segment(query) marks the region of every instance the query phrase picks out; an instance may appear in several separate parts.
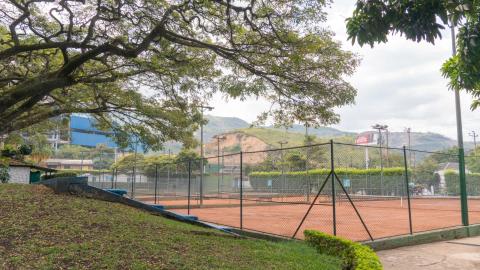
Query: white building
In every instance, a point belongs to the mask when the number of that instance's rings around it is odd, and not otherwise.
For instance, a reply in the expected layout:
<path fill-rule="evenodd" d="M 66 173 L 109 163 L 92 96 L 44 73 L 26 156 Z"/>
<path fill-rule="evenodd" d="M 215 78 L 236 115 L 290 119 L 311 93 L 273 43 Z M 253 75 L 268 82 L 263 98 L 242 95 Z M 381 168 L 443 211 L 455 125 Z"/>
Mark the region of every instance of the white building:
<path fill-rule="evenodd" d="M 18 160 L 13 159 L 9 159 L 8 161 L 9 179 L 9 183 L 19 183 L 28 184 L 32 182 L 30 181 L 35 181 L 40 179 L 41 172 L 46 172 L 48 173 L 56 171 L 56 170 L 43 167 L 34 165 Z"/>

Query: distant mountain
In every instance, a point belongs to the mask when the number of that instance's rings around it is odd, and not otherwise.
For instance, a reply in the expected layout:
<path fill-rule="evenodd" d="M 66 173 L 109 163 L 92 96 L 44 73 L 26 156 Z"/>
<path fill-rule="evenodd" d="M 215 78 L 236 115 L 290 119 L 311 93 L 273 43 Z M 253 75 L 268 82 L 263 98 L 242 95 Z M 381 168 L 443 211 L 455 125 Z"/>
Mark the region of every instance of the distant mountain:
<path fill-rule="evenodd" d="M 210 141 L 215 135 L 238 129 L 250 127 L 249 123 L 239 118 L 235 117 L 222 117 L 218 116 L 206 115 L 205 117 L 209 122 L 204 126 L 204 138 L 205 142 Z M 200 139 L 200 130 L 198 130 L 195 135 L 199 141 Z"/>
<path fill-rule="evenodd" d="M 237 117 L 225 117 L 206 115 L 208 122 L 204 127 L 204 143 L 210 142 L 215 135 L 224 133 L 237 131 L 251 136 L 255 136 L 273 147 L 278 147 L 278 140 L 285 137 L 289 142 L 288 146 L 292 146 L 303 143 L 305 128 L 303 125 L 295 124 L 287 130 L 273 127 L 274 126 L 250 128 L 251 124 Z M 439 151 L 456 146 L 456 141 L 437 133 L 427 132 L 411 132 L 411 148 L 424 151 Z M 332 139 L 344 142 L 353 142 L 357 133 L 354 132 L 344 131 L 329 127 L 321 127 L 317 128 L 309 128 L 309 134 L 317 136 L 322 141 Z M 406 132 L 391 132 L 389 135 L 389 147 L 401 147 L 409 144 Z M 177 143 L 171 143 L 169 148 L 175 153 L 181 149 L 181 145 Z M 473 149 L 473 144 L 466 141 L 465 146 L 466 150 Z M 200 129 L 194 134 L 200 141 Z"/>
<path fill-rule="evenodd" d="M 415 132 L 411 134 L 411 148 L 413 149 L 425 151 L 437 151 L 442 150 L 453 147 L 457 144 L 456 140 L 453 140 L 440 134 L 429 132 L 423 133 Z M 393 132 L 389 134 L 389 141 L 391 147 L 401 147 L 404 145 L 408 145 L 408 137 L 407 133 L 403 132 Z"/>

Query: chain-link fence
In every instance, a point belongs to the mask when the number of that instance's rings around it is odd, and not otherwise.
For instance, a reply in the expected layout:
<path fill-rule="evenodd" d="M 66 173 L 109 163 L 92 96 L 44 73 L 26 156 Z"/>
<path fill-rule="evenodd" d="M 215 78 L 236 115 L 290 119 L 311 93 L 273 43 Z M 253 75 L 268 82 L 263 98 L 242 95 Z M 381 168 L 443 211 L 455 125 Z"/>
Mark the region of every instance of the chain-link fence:
<path fill-rule="evenodd" d="M 103 188 L 121 188 L 127 190 L 130 197 L 147 203 L 163 205 L 180 213 L 198 216 L 201 220 L 242 229 L 295 238 L 301 238 L 304 229 L 314 229 L 356 240 L 370 240 L 462 225 L 458 156 L 449 154 L 373 146 L 364 146 L 331 142 L 322 144 L 231 154 L 201 159 L 185 160 L 180 162 L 140 166 L 89 176 L 90 184 Z M 467 188 L 470 220 L 473 224 L 480 222 L 480 175 L 467 171 Z"/>

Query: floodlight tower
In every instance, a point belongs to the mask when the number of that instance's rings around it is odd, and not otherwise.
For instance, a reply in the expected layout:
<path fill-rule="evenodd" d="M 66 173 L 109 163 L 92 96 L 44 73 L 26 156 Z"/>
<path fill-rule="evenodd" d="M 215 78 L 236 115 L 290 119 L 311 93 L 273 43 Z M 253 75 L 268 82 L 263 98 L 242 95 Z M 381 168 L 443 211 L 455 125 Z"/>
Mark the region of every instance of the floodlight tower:
<path fill-rule="evenodd" d="M 203 123 L 204 109 L 206 109 L 210 111 L 214 109 L 213 107 L 209 106 L 202 105 L 198 105 L 197 108 L 200 108 L 202 121 L 200 124 L 201 141 L 200 142 L 200 153 L 201 157 L 200 164 L 201 169 L 200 178 L 200 205 L 203 205 L 203 183 L 204 165 L 204 147 L 203 140 L 204 142 L 203 135 Z"/>
<path fill-rule="evenodd" d="M 283 145 L 289 144 L 287 140 L 282 140 L 277 143 L 280 144 L 281 158 L 282 165 L 281 166 L 281 173 L 283 180 L 283 189 L 285 189 L 286 185 L 286 180 L 284 174 L 284 162 Z"/>
<path fill-rule="evenodd" d="M 383 168 L 383 158 L 382 147 L 383 143 L 382 132 L 383 130 L 387 130 L 388 129 L 388 125 L 386 125 L 376 124 L 372 126 L 373 129 L 378 130 L 378 134 L 379 138 L 378 137 L 378 142 L 380 149 L 380 164 L 382 170 Z"/>
<path fill-rule="evenodd" d="M 215 137 L 217 140 L 217 156 L 218 162 L 217 160 L 218 166 L 218 175 L 217 192 L 219 196 L 220 194 L 220 141 L 226 139 L 226 136 L 220 135 L 216 135 Z M 223 173 L 222 171 L 222 175 L 223 177 Z M 223 170 L 223 165 L 222 168 Z"/>
<path fill-rule="evenodd" d="M 387 125 L 376 124 L 372 126 L 373 129 L 378 130 L 379 136 L 378 140 L 379 144 L 380 161 L 381 173 L 381 195 L 383 195 L 383 161 L 382 144 L 383 144 L 382 139 L 382 130 L 386 130 L 388 127 L 388 125 Z"/>
<path fill-rule="evenodd" d="M 404 131 L 406 132 L 407 136 L 408 145 L 409 155 L 409 163 L 412 164 L 412 159 L 411 142 L 411 128 L 409 127 L 407 128 L 405 128 Z"/>

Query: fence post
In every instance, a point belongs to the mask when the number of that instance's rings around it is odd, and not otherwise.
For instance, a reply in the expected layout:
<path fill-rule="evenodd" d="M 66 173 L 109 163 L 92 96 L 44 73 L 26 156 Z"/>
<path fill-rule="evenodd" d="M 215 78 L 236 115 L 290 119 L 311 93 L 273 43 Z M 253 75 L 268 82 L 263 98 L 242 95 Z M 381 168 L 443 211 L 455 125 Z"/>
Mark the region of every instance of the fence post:
<path fill-rule="evenodd" d="M 134 165 L 132 173 L 131 193 L 131 197 L 134 198 L 135 194 L 134 192 L 135 186 L 136 170 L 135 172 L 136 168 Z"/>
<path fill-rule="evenodd" d="M 335 175 L 334 160 L 334 145 L 333 140 L 330 140 L 330 146 L 331 156 L 330 154 L 331 160 L 331 181 L 332 179 L 331 185 L 332 199 L 332 203 L 333 209 L 332 207 L 333 213 L 332 212 L 333 221 L 333 233 L 336 237 L 336 203 L 335 184 L 335 180 L 334 173 Z"/>
<path fill-rule="evenodd" d="M 465 165 L 464 150 L 463 148 L 459 148 L 459 166 L 460 186 L 461 204 L 461 208 L 462 222 L 463 226 L 469 226 L 468 207 L 467 195 L 466 178 Z"/>
<path fill-rule="evenodd" d="M 243 229 L 243 153 L 244 152 L 240 151 L 240 229 Z"/>
<path fill-rule="evenodd" d="M 155 181 L 154 190 L 155 188 L 154 193 L 154 203 L 157 204 L 157 193 L 158 177 L 158 164 L 156 164 L 155 167 Z"/>
<path fill-rule="evenodd" d="M 406 148 L 404 145 L 403 148 L 404 160 L 405 178 L 405 184 L 407 196 L 408 208 L 409 222 L 409 226 L 410 234 L 413 234 L 412 220 L 411 209 L 411 203 L 409 187 L 408 165 L 407 160 L 406 152 Z"/>
<path fill-rule="evenodd" d="M 190 214 L 190 207 L 191 191 L 191 160 L 189 160 L 188 163 L 188 193 L 187 212 L 189 216 Z"/>
<path fill-rule="evenodd" d="M 114 187 L 114 181 L 115 169 L 112 169 L 112 173 L 111 186 L 112 190 Z"/>

